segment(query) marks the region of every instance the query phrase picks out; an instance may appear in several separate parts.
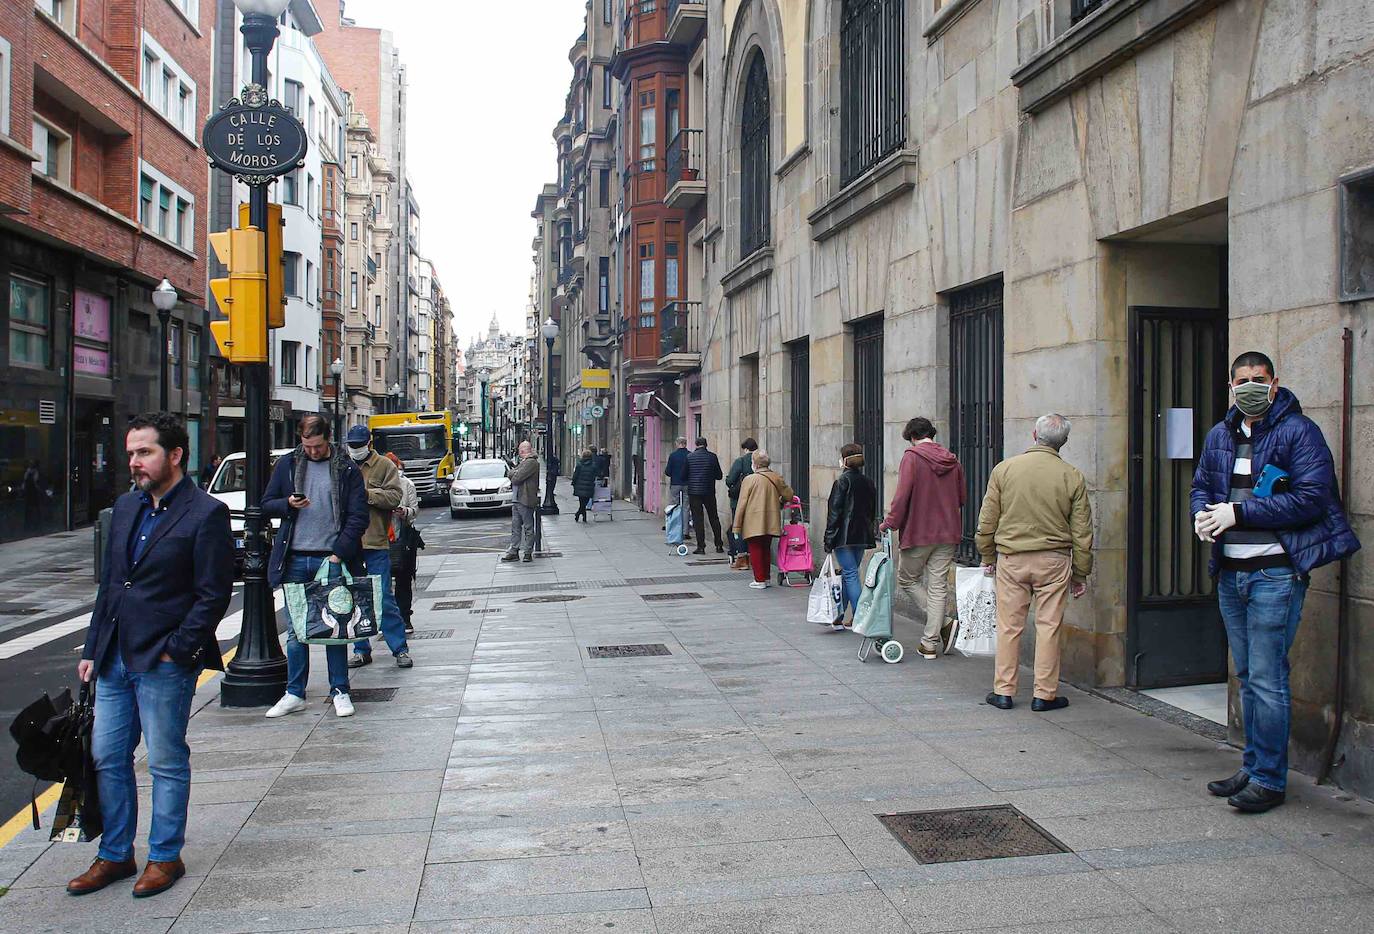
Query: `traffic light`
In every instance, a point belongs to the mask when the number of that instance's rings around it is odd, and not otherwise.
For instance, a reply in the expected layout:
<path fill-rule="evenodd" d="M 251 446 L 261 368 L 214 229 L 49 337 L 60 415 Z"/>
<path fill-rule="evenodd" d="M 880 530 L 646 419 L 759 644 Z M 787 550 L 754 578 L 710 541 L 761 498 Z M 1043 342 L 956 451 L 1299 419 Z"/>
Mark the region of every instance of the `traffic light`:
<path fill-rule="evenodd" d="M 268 328 L 285 327 L 285 305 L 283 251 L 283 229 L 282 208 L 280 204 L 269 203 L 265 232 L 266 253 L 265 270 L 267 277 L 266 309 Z M 239 206 L 239 228 L 250 228 L 249 204 L 244 203 Z"/>
<path fill-rule="evenodd" d="M 211 321 L 210 328 L 224 355 L 233 363 L 267 363 L 267 328 L 265 319 L 266 275 L 263 269 L 263 233 L 254 227 L 210 233 L 209 240 L 218 260 L 229 272 L 228 277 L 210 280 L 210 289 L 227 321 Z"/>

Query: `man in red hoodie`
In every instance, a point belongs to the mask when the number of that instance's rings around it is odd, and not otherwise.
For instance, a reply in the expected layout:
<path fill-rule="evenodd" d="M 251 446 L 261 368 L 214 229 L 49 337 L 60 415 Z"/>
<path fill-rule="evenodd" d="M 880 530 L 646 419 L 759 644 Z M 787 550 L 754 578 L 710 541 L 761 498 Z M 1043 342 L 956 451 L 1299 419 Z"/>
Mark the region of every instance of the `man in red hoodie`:
<path fill-rule="evenodd" d="M 948 594 L 948 576 L 962 533 L 960 510 L 966 501 L 964 470 L 953 453 L 935 441 L 936 429 L 929 419 L 917 416 L 906 423 L 902 437 L 910 443 L 901 460 L 897 492 L 880 530 L 899 530 L 900 563 L 896 582 L 918 606 L 925 605 L 926 624 L 918 650 L 922 658 L 933 659 L 948 650 L 956 633 L 953 627 L 942 637 Z"/>

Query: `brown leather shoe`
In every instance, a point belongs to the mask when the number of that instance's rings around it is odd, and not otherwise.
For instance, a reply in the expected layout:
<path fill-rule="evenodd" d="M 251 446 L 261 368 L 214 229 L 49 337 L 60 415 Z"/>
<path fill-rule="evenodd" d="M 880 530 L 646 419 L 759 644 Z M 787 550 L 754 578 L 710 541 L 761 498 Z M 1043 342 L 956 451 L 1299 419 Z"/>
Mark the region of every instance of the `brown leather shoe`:
<path fill-rule="evenodd" d="M 181 859 L 169 862 L 159 862 L 149 861 L 133 890 L 133 897 L 138 898 L 149 897 L 160 893 L 172 887 L 186 872 L 184 864 Z"/>
<path fill-rule="evenodd" d="M 131 877 L 137 873 L 137 865 L 134 859 L 121 862 L 117 862 L 96 858 L 87 871 L 69 882 L 66 889 L 69 894 L 77 896 L 88 894 L 98 891 L 117 881 Z"/>

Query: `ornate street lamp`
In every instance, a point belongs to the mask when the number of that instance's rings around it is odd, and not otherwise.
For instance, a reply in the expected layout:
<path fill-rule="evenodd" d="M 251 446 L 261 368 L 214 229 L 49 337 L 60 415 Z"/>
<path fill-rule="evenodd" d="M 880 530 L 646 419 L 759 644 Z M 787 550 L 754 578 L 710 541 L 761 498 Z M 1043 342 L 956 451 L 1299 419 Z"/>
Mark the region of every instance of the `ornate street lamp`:
<path fill-rule="evenodd" d="M 487 458 L 487 397 L 488 385 L 492 374 L 490 368 L 483 366 L 478 373 L 480 388 L 481 449 L 480 458 Z"/>
<path fill-rule="evenodd" d="M 336 358 L 330 365 L 330 370 L 334 378 L 335 385 L 334 402 L 334 440 L 337 445 L 342 439 L 341 402 L 341 376 L 345 366 L 340 358 Z"/>
<path fill-rule="evenodd" d="M 558 515 L 559 511 L 554 492 L 556 477 L 553 464 L 554 448 L 552 441 L 553 421 L 553 380 L 552 357 L 554 342 L 559 333 L 559 324 L 549 317 L 541 327 L 541 334 L 546 342 L 547 354 L 546 381 L 547 386 L 546 405 L 545 445 L 546 451 L 546 470 L 545 499 L 540 511 L 546 515 Z"/>
<path fill-rule="evenodd" d="M 268 465 L 268 368 L 266 363 L 243 364 L 245 392 L 245 500 L 244 513 L 243 614 L 237 650 L 221 683 L 221 705 L 228 707 L 254 707 L 272 705 L 285 692 L 287 667 L 277 633 L 276 618 L 267 576 L 268 552 L 267 525 L 261 509 L 261 497 L 266 485 Z M 264 95 L 269 84 L 268 57 L 279 33 L 278 21 L 290 0 L 234 0 L 243 15 L 242 33 L 251 56 L 249 88 Z M 268 217 L 268 185 L 261 182 L 249 186 L 249 225 L 265 231 Z"/>
<path fill-rule="evenodd" d="M 169 365 L 170 355 L 168 349 L 170 313 L 177 303 L 179 297 L 177 291 L 165 277 L 151 294 L 160 324 L 161 343 L 160 368 L 159 411 L 167 411 L 169 406 Z"/>

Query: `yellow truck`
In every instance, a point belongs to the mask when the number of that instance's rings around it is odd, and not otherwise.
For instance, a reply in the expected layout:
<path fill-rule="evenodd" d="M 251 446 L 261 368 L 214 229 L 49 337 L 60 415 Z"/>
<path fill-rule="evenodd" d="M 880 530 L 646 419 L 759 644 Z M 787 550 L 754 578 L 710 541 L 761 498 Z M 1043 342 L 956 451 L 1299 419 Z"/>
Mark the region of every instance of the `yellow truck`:
<path fill-rule="evenodd" d="M 447 498 L 455 467 L 452 445 L 452 423 L 449 411 L 437 412 L 415 412 L 372 415 L 369 419 L 373 448 L 380 453 L 394 453 L 402 462 L 405 474 L 414 484 L 421 500 Z"/>

